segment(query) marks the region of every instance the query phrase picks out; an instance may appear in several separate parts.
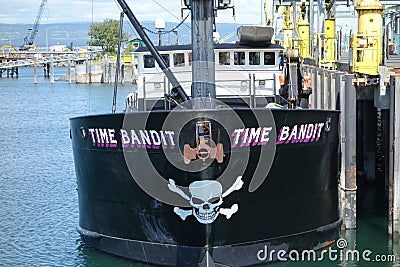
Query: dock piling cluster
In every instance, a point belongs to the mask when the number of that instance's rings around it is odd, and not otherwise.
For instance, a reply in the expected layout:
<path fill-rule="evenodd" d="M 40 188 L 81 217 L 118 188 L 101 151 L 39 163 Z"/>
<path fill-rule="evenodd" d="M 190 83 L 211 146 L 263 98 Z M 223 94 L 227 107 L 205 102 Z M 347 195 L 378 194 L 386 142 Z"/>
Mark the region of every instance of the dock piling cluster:
<path fill-rule="evenodd" d="M 390 78 L 390 82 L 384 90 L 375 86 L 358 86 L 354 82 L 354 74 L 338 71 L 324 69 L 309 65 L 305 65 L 305 72 L 312 77 L 313 92 L 310 98 L 310 108 L 338 110 L 342 113 L 340 119 L 341 171 L 339 181 L 339 196 L 344 229 L 357 229 L 357 198 L 358 186 L 363 186 L 373 179 L 384 179 L 378 183 L 388 182 L 388 209 L 389 218 L 388 233 L 397 239 L 400 234 L 400 75 L 386 74 Z M 376 164 L 375 160 L 378 156 L 376 151 L 377 125 L 376 116 L 370 117 L 377 112 L 381 112 L 383 133 L 388 135 L 388 141 L 384 140 L 384 157 L 388 158 L 387 164 L 385 164 L 383 173 L 388 173 L 383 177 L 377 177 Z M 390 99 L 390 105 L 385 104 L 386 99 Z M 384 92 L 389 94 L 376 98 Z"/>

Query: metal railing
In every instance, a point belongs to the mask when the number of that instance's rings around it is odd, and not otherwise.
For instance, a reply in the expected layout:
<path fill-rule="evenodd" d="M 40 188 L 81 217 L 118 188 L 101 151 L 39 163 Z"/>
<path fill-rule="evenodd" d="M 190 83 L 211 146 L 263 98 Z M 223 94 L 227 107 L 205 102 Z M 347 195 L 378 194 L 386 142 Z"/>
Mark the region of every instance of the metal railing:
<path fill-rule="evenodd" d="M 252 108 L 257 107 L 257 97 L 273 97 L 275 100 L 276 94 L 276 74 L 274 73 L 272 78 L 260 78 L 256 79 L 256 74 L 250 73 L 246 79 L 216 80 L 217 88 L 223 88 L 231 90 L 232 94 L 218 94 L 217 97 L 244 97 L 249 99 L 248 105 Z M 143 76 L 142 81 L 141 88 L 139 88 L 140 92 L 135 92 L 135 101 L 131 100 L 127 101 L 127 110 L 128 108 L 128 103 L 134 103 L 133 108 L 137 110 L 141 109 L 146 110 L 150 107 L 146 104 L 150 100 L 154 101 L 159 100 L 164 100 L 164 108 L 167 110 L 171 109 L 171 101 L 164 96 L 171 94 L 171 84 L 163 74 L 163 80 L 157 79 L 157 81 L 149 81 Z M 183 85 L 186 84 L 191 84 L 192 80 L 183 80 L 179 82 Z M 153 91 L 158 90 L 158 96 L 149 96 L 150 91 Z M 142 99 L 143 107 L 139 107 L 138 103 L 138 99 Z M 269 94 L 260 94 L 260 91 L 269 91 Z M 268 82 L 273 86 L 266 86 Z M 128 97 L 133 98 L 132 93 Z M 237 85 L 232 86 L 233 83 L 237 83 Z M 271 96 L 271 89 L 273 93 Z M 161 97 L 161 91 L 163 94 Z"/>
<path fill-rule="evenodd" d="M 53 62 L 51 63 L 67 62 L 68 60 L 75 61 L 81 61 L 86 59 L 87 58 L 83 58 L 78 54 L 65 54 L 61 55 L 44 57 L 30 58 L 8 61 L 0 63 L 0 69 L 9 69 L 17 67 L 24 67 L 33 66 L 35 65 L 35 61 L 36 59 L 36 64 L 45 64 Z"/>

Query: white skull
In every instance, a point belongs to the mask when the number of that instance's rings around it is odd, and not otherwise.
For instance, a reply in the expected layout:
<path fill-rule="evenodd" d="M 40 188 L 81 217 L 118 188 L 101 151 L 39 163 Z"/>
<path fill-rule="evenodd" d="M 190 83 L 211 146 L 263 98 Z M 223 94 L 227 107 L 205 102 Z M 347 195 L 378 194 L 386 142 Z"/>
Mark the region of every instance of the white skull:
<path fill-rule="evenodd" d="M 189 190 L 191 194 L 190 203 L 193 207 L 193 214 L 200 223 L 207 224 L 212 223 L 217 217 L 219 213 L 219 206 L 223 203 L 222 196 L 222 185 L 217 181 L 211 180 L 193 181 L 189 186 Z"/>

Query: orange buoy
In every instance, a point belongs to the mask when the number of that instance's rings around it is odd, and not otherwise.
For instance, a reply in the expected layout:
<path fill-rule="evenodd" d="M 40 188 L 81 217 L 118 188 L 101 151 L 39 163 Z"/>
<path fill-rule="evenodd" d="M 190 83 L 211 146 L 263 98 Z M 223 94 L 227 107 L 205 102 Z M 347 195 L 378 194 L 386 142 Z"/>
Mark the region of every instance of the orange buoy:
<path fill-rule="evenodd" d="M 304 78 L 304 86 L 307 88 L 311 88 L 311 77 L 308 75 L 307 74 Z"/>
<path fill-rule="evenodd" d="M 281 86 L 283 86 L 285 83 L 285 76 L 282 72 L 279 76 L 279 81 Z"/>

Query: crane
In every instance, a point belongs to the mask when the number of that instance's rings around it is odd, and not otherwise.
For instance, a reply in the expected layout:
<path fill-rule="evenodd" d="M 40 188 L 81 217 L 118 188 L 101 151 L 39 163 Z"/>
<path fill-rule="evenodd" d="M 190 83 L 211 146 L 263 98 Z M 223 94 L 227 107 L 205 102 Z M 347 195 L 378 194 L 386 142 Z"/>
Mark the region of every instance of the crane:
<path fill-rule="evenodd" d="M 20 50 L 27 50 L 31 48 L 33 48 L 35 51 L 36 49 L 36 48 L 34 44 L 34 41 L 37 34 L 42 16 L 44 9 L 45 5 L 47 2 L 47 0 L 42 0 L 42 1 L 37 14 L 32 28 L 28 29 L 28 32 L 24 39 L 24 43 L 20 48 Z"/>

